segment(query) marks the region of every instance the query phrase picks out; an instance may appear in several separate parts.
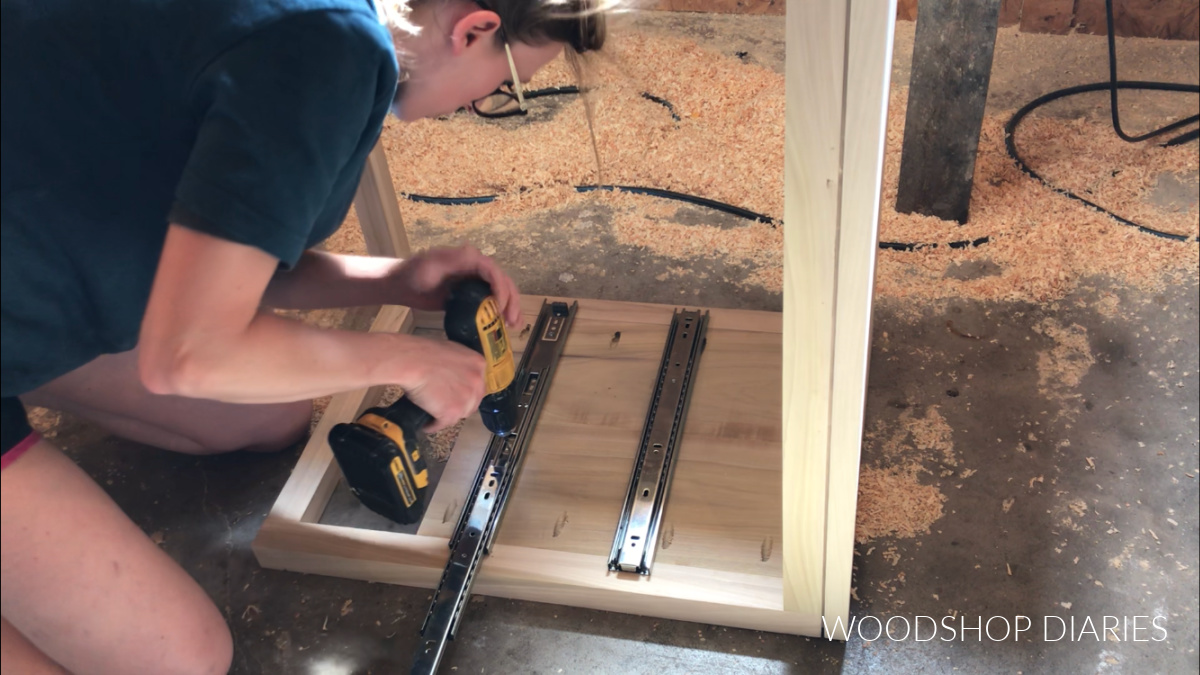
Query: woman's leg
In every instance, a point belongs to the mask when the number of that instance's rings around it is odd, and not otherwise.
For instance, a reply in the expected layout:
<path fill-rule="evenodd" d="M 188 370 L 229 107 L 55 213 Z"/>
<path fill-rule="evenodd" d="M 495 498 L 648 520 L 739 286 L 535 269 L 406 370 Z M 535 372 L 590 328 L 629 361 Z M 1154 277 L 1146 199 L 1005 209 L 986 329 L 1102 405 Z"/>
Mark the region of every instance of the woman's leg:
<path fill-rule="evenodd" d="M 69 675 L 62 667 L 55 663 L 30 642 L 5 619 L 3 618 L 0 633 L 0 675 Z"/>
<path fill-rule="evenodd" d="M 151 393 L 141 384 L 137 367 L 137 349 L 124 353 L 103 356 L 19 398 L 26 404 L 63 411 L 94 423 L 115 435 L 152 446 L 189 454 L 207 454 L 241 450 L 275 451 L 288 447 L 308 433 L 312 412 L 311 401 L 262 405 L 232 404 Z"/>
<path fill-rule="evenodd" d="M 4 623 L 2 658 L 6 672 L 21 659 L 45 669 L 20 672 L 54 672 L 55 663 L 74 674 L 101 673 L 211 674 L 228 672 L 232 651 L 231 637 L 223 617 L 203 590 L 141 531 L 84 472 L 46 441 L 39 441 L 0 472 L 0 582 Z"/>

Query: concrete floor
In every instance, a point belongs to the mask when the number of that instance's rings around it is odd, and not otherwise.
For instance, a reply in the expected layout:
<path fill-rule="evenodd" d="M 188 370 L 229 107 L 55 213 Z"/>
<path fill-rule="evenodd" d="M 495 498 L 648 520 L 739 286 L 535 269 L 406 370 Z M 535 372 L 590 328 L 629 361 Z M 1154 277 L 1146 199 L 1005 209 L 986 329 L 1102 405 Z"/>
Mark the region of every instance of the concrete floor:
<path fill-rule="evenodd" d="M 877 304 L 867 409 L 868 424 L 895 425 L 902 415 L 922 415 L 935 404 L 952 429 L 960 465 L 977 470 L 957 488 L 946 489 L 945 514 L 929 533 L 912 539 L 883 539 L 858 548 L 856 617 L 908 618 L 957 614 L 968 627 L 981 618 L 1034 616 L 1033 628 L 1020 641 L 994 642 L 941 631 L 935 640 L 863 640 L 856 634 L 846 643 L 475 596 L 443 671 L 480 673 L 800 673 L 800 672 L 1194 673 L 1200 668 L 1197 654 L 1199 290 L 1196 280 L 1155 295 L 1092 278 L 1069 297 L 1048 305 L 956 303 L 912 317 L 912 308 Z M 76 420 L 62 419 L 56 439 L 224 608 L 237 643 L 233 673 L 311 673 L 321 675 L 406 672 L 430 591 L 260 569 L 248 547 L 296 459 L 299 449 L 274 455 L 177 456 L 108 437 Z M 1103 79 L 1103 39 L 1004 34 L 998 47 L 990 102 L 1010 108 L 1050 89 Z M 644 272 L 666 262 L 615 245 L 590 249 L 563 247 L 569 257 L 553 261 L 554 273 L 588 261 L 625 274 L 578 279 L 567 288 L 556 278 L 505 260 L 503 240 L 489 242 L 527 293 L 678 303 L 678 289 Z M 782 18 L 655 15 L 640 20 L 654 30 L 674 30 L 777 68 L 782 65 Z M 1048 320 L 1086 327 L 1087 349 L 1064 358 L 1095 359 L 1080 382 L 1055 396 L 1039 393 L 1038 353 L 1054 345 L 1047 335 L 1035 329 Z M 1195 43 L 1123 42 L 1123 78 L 1198 80 Z M 1083 617 L 1157 617 L 1165 629 L 1166 640 L 1097 641 Z M 780 296 L 702 282 L 688 303 L 779 310 Z M 1077 617 L 1073 638 L 1046 641 L 1041 616 Z M 895 78 L 907 77 L 913 24 L 900 24 Z M 1102 314 L 1098 300 L 1107 292 L 1119 296 L 1122 316 Z M 1195 200 L 1195 185 L 1170 192 L 1163 199 Z M 1139 103 L 1134 107 L 1152 121 L 1160 103 Z M 1165 632 L 1143 629 L 1138 640 L 1160 640 Z M 879 459 L 870 444 L 864 464 Z"/>

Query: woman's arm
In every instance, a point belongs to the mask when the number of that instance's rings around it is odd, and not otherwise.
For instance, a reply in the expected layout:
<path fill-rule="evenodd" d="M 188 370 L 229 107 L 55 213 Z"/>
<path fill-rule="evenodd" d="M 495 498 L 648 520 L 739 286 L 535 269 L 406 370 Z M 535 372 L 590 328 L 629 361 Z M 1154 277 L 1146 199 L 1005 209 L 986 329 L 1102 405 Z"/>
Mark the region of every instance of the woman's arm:
<path fill-rule="evenodd" d="M 479 276 L 491 284 L 497 303 L 509 325 L 516 325 L 520 319 L 519 293 L 513 281 L 501 271 L 494 261 L 471 246 L 452 248 L 436 248 L 404 260 L 382 257 L 358 256 L 315 251 L 306 251 L 292 270 L 277 272 L 267 285 L 262 301 L 265 306 L 283 309 L 304 309 L 395 304 L 436 311 L 442 308 L 449 283 L 464 276 Z"/>
<path fill-rule="evenodd" d="M 266 288 L 262 302 L 267 307 L 302 310 L 387 304 L 411 305 L 403 298 L 404 292 L 393 281 L 404 260 L 393 258 L 346 255 L 311 250 L 304 253 L 294 268 L 275 273 Z"/>
<path fill-rule="evenodd" d="M 397 384 L 438 421 L 431 430 L 453 423 L 471 413 L 484 393 L 484 361 L 480 355 L 455 343 L 429 340 L 405 335 L 351 332 L 320 329 L 261 310 L 264 293 L 275 271 L 278 260 L 263 251 L 173 224 L 169 230 L 140 334 L 140 376 L 151 392 L 242 403 L 261 403 L 298 400 L 380 384 Z"/>

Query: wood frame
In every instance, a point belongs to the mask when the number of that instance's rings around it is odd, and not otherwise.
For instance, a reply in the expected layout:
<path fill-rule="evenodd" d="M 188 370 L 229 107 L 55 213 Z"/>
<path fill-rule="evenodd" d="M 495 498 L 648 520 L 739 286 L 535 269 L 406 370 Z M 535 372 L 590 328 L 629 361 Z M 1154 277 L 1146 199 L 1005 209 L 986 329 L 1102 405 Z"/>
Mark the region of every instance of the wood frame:
<path fill-rule="evenodd" d="M 825 629 L 848 621 L 860 446 L 870 339 L 870 313 L 896 0 L 888 0 L 886 9 L 869 0 L 787 0 L 784 310 L 782 314 L 713 309 L 714 327 L 733 314 L 782 335 L 781 456 L 782 576 L 771 576 L 657 562 L 649 579 L 607 573 L 604 557 L 498 544 L 480 569 L 474 589 L 481 594 L 779 632 L 845 639 L 845 633 Z M 354 417 L 383 394 L 379 387 L 335 395 L 252 545 L 263 567 L 434 588 L 448 557 L 447 538 L 327 525 L 318 521 L 340 477 L 326 440 L 331 425 Z M 382 148 L 376 147 L 366 167 L 355 205 L 372 255 L 405 255 L 408 246 Z M 400 331 L 439 326 L 435 313 L 416 316 L 404 307 L 383 307 L 370 330 Z M 585 301 L 602 313 L 645 315 L 644 322 L 669 321 L 669 314 L 646 304 Z M 459 438 L 478 436 L 469 423 Z"/>

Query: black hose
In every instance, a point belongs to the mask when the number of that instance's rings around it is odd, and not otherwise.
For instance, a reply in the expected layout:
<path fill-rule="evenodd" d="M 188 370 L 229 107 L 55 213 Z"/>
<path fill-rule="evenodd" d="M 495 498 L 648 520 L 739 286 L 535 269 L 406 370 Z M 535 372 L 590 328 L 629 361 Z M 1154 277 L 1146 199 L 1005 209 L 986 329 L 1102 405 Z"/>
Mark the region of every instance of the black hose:
<path fill-rule="evenodd" d="M 1119 80 L 1117 72 L 1116 43 L 1113 13 L 1113 0 L 1106 0 L 1106 12 L 1110 93 L 1110 112 L 1114 130 L 1119 137 L 1128 142 L 1135 143 L 1143 141 L 1195 122 L 1200 121 L 1200 114 L 1181 119 L 1157 129 L 1135 137 L 1126 133 L 1121 126 L 1119 118 L 1118 91 Z M 1181 85 L 1187 87 L 1184 91 L 1200 93 L 1200 87 L 1189 85 Z M 1168 143 L 1168 145 L 1177 144 L 1184 135 Z M 1184 136 L 1196 137 L 1196 131 Z"/>
<path fill-rule="evenodd" d="M 582 193 L 597 191 L 617 191 L 669 199 L 701 206 L 749 220 L 760 222 L 776 227 L 779 223 L 774 218 L 732 205 L 714 200 L 669 190 L 648 187 L 617 185 L 581 185 L 573 187 L 577 192 Z M 490 203 L 496 199 L 499 195 L 486 195 L 470 197 L 442 197 L 405 193 L 403 197 L 411 201 L 442 205 L 470 205 Z"/>
<path fill-rule="evenodd" d="M 1109 216 L 1121 224 L 1135 228 L 1141 232 L 1175 241 L 1188 241 L 1186 235 L 1165 232 L 1136 223 L 1116 214 L 1109 210 L 1068 190 L 1057 187 L 1038 174 L 1020 157 L 1015 144 L 1015 131 L 1020 122 L 1031 112 L 1040 106 L 1063 97 L 1089 92 L 1106 90 L 1110 92 L 1110 113 L 1114 131 L 1123 140 L 1133 143 L 1140 142 L 1169 132 L 1200 120 L 1200 115 L 1195 115 L 1175 121 L 1160 128 L 1137 136 L 1131 136 L 1124 131 L 1120 123 L 1118 97 L 1118 89 L 1130 89 L 1200 93 L 1200 85 L 1136 81 L 1119 81 L 1117 73 L 1116 44 L 1112 0 L 1106 0 L 1106 12 L 1109 74 L 1109 81 L 1066 88 L 1051 92 L 1032 101 L 1017 111 L 1005 126 L 1005 144 L 1008 153 L 1022 171 L 1052 190 L 1067 197 L 1081 202 Z M 1162 147 L 1172 147 L 1200 138 L 1200 129 L 1194 129 L 1164 143 Z"/>
<path fill-rule="evenodd" d="M 1049 93 L 1031 101 L 1016 112 L 1005 125 L 1005 145 L 1009 155 L 1023 172 L 1052 190 L 1067 197 L 1081 202 L 1109 216 L 1121 224 L 1135 228 L 1141 232 L 1176 241 L 1188 241 L 1188 236 L 1159 230 L 1133 222 L 1095 203 L 1068 190 L 1055 186 L 1036 172 L 1022 159 L 1017 151 L 1015 141 L 1015 131 L 1020 122 L 1031 112 L 1042 105 L 1061 98 L 1082 93 L 1121 89 L 1135 89 L 1200 93 L 1200 86 L 1170 83 L 1135 81 L 1119 81 L 1088 84 L 1065 88 Z M 1153 136 L 1178 127 L 1177 123 L 1150 135 Z M 1178 141 L 1186 136 L 1196 137 L 1194 132 L 1172 140 Z"/>

